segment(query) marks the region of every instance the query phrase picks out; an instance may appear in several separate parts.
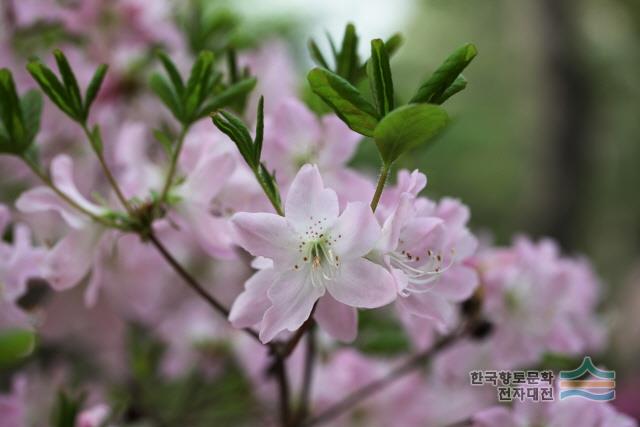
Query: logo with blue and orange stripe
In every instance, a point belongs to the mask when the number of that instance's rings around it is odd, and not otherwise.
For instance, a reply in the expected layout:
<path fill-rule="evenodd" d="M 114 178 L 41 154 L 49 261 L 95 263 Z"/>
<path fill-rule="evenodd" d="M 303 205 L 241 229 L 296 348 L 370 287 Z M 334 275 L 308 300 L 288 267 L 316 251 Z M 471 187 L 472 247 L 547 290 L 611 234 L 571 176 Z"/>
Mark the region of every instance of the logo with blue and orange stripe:
<path fill-rule="evenodd" d="M 580 397 L 591 400 L 598 401 L 610 401 L 615 399 L 615 379 L 616 375 L 615 371 L 609 371 L 600 369 L 594 365 L 591 358 L 586 356 L 579 367 L 570 371 L 560 371 L 560 381 L 559 383 L 561 400 L 572 397 Z"/>

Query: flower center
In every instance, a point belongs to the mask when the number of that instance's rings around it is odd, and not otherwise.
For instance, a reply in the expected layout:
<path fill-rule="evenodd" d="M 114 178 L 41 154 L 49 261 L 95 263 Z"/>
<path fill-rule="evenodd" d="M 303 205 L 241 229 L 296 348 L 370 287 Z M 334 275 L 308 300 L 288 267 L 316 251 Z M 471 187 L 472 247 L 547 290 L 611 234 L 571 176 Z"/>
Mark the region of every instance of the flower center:
<path fill-rule="evenodd" d="M 332 245 L 339 240 L 342 236 L 331 236 L 327 231 L 327 222 L 326 218 L 321 218 L 315 219 L 310 216 L 310 224 L 304 233 L 299 236 L 299 241 L 298 250 L 300 254 L 301 260 L 299 264 L 294 265 L 294 269 L 308 268 L 310 279 L 314 286 L 323 286 L 324 280 L 332 280 L 336 277 L 340 263 L 340 258 L 333 252 Z"/>
<path fill-rule="evenodd" d="M 403 296 L 408 296 L 412 293 L 422 293 L 430 291 L 430 284 L 434 283 L 440 278 L 441 274 L 451 267 L 455 258 L 455 248 L 451 248 L 450 255 L 446 261 L 441 251 L 428 250 L 423 256 L 412 254 L 405 250 L 401 250 L 395 251 L 390 254 L 390 262 L 393 267 L 402 270 L 408 279 L 408 285 L 399 293 Z"/>

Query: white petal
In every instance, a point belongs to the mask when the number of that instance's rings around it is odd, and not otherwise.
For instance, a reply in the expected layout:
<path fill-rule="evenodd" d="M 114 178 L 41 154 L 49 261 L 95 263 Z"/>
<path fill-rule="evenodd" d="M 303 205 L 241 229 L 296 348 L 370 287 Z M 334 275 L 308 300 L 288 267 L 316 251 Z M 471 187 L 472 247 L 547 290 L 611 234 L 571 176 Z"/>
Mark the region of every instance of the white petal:
<path fill-rule="evenodd" d="M 394 300 L 397 294 L 395 283 L 390 273 L 381 266 L 363 258 L 352 259 L 340 264 L 338 275 L 334 279 L 324 281 L 325 285 L 330 294 L 338 301 L 353 307 L 368 308 L 375 308 L 383 306 Z"/>
<path fill-rule="evenodd" d="M 185 183 L 179 188 L 178 192 L 185 198 L 184 203 L 199 203 L 207 206 L 217 194 L 230 177 L 235 167 L 235 161 L 230 153 L 226 153 L 220 155 L 212 154 L 208 154 L 199 161 L 195 169 L 187 175 Z"/>
<path fill-rule="evenodd" d="M 322 329 L 334 338 L 344 342 L 352 342 L 357 337 L 358 325 L 357 309 L 341 303 L 337 301 L 329 294 L 325 294 L 318 302 L 314 315 L 314 317 Z"/>
<path fill-rule="evenodd" d="M 80 192 L 75 185 L 73 173 L 73 163 L 71 158 L 66 155 L 58 155 L 51 161 L 51 178 L 54 184 L 67 196 L 84 209 L 94 214 L 99 215 L 104 213 L 105 209 L 87 200 Z"/>
<path fill-rule="evenodd" d="M 268 295 L 273 305 L 266 312 L 263 318 L 260 334 L 260 340 L 264 343 L 271 341 L 277 334 L 284 330 L 295 331 L 308 319 L 315 303 L 325 292 L 325 288 L 314 286 L 308 278 L 308 272 L 301 270 L 282 273 L 269 290 Z"/>
<path fill-rule="evenodd" d="M 369 205 L 361 202 L 349 203 L 344 211 L 337 220 L 333 228 L 327 233 L 330 238 L 333 251 L 344 260 L 360 257 L 365 255 L 372 250 L 375 244 L 380 237 L 381 233 L 380 227 Z"/>
<path fill-rule="evenodd" d="M 285 214 L 287 218 L 298 232 L 304 233 L 310 225 L 317 225 L 321 229 L 327 229 L 333 225 L 338 216 L 339 210 L 339 205 L 337 196 L 334 190 L 325 188 L 317 166 L 307 164 L 302 167 L 294 179 L 289 189 L 285 204 Z"/>
<path fill-rule="evenodd" d="M 74 230 L 57 243 L 45 257 L 43 271 L 43 276 L 50 284 L 55 289 L 61 291 L 69 288 L 77 284 L 86 275 L 90 268 L 104 229 L 98 226 L 94 226 L 79 230 Z"/>
<path fill-rule="evenodd" d="M 277 269 L 287 269 L 293 265 L 298 255 L 297 248 L 298 242 L 295 238 L 295 232 L 285 218 L 274 214 L 266 213 L 250 213 L 242 212 L 234 215 L 231 220 L 234 227 L 237 243 L 254 256 L 261 256 L 272 259 Z"/>
<path fill-rule="evenodd" d="M 88 219 L 78 211 L 63 200 L 54 192 L 50 188 L 41 186 L 32 189 L 22 193 L 16 202 L 16 207 L 21 211 L 27 213 L 34 213 L 52 210 L 58 212 L 69 226 L 77 229 L 81 229 L 88 224 Z"/>
<path fill-rule="evenodd" d="M 231 308 L 229 316 L 229 320 L 235 328 L 241 328 L 250 327 L 259 323 L 262 319 L 267 309 L 271 306 L 271 302 L 268 297 L 267 292 L 274 282 L 280 275 L 272 269 L 266 269 L 256 272 L 245 284 L 245 289 L 235 300 Z"/>

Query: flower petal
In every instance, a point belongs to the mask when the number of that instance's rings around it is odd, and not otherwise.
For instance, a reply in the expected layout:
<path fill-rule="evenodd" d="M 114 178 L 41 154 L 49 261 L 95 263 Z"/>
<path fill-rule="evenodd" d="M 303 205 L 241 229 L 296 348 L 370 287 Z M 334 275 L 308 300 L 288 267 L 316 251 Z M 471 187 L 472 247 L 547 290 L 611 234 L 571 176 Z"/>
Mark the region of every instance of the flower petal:
<path fill-rule="evenodd" d="M 242 212 L 234 215 L 231 219 L 235 232 L 237 243 L 254 256 L 262 256 L 273 260 L 276 268 L 285 269 L 293 265 L 297 256 L 296 247 L 295 233 L 286 218 L 270 213 L 250 213 Z"/>
<path fill-rule="evenodd" d="M 461 302 L 471 297 L 478 284 L 478 279 L 476 271 L 468 267 L 460 265 L 456 265 L 449 268 L 431 287 L 432 292 L 436 293 L 450 301 L 457 302 Z"/>
<path fill-rule="evenodd" d="M 448 327 L 454 319 L 455 315 L 452 304 L 442 297 L 432 292 L 418 294 L 414 293 L 406 297 L 399 298 L 399 301 L 404 309 L 408 310 L 410 314 L 420 317 L 434 320 L 436 326 L 440 329 L 444 329 Z"/>
<path fill-rule="evenodd" d="M 329 233 L 332 239 L 332 248 L 336 254 L 345 260 L 360 257 L 365 255 L 372 250 L 381 233 L 380 227 L 369 205 L 361 202 L 349 203 L 344 211 L 337 220 L 334 226 Z"/>
<path fill-rule="evenodd" d="M 352 342 L 357 337 L 358 327 L 358 321 L 357 310 L 354 308 L 336 301 L 330 294 L 325 294 L 318 302 L 314 315 L 315 319 L 323 330 L 336 339 L 345 342 Z"/>
<path fill-rule="evenodd" d="M 74 181 L 73 170 L 73 163 L 70 157 L 62 154 L 55 157 L 51 163 L 51 178 L 54 184 L 67 196 L 84 209 L 94 214 L 99 215 L 104 213 L 105 209 L 91 202 L 84 197 L 77 188 Z"/>
<path fill-rule="evenodd" d="M 300 271 L 288 271 L 281 274 L 275 281 L 267 293 L 273 305 L 266 312 L 263 318 L 260 334 L 260 340 L 264 343 L 271 341 L 279 332 L 286 330 L 293 331 L 299 328 L 309 317 L 316 301 L 324 294 L 325 290 L 321 287 L 314 286 L 308 278 L 308 271 L 298 270 Z"/>
<path fill-rule="evenodd" d="M 401 229 L 414 212 L 412 208 L 412 203 L 414 199 L 413 195 L 409 193 L 403 193 L 400 197 L 398 205 L 391 215 L 386 219 L 382 228 L 382 235 L 380 240 L 377 245 L 377 248 L 383 253 L 394 251 L 397 247 Z"/>
<path fill-rule="evenodd" d="M 88 272 L 92 264 L 95 252 L 98 247 L 98 243 L 103 233 L 104 228 L 95 226 L 96 227 L 87 227 L 81 230 L 74 230 L 58 242 L 45 257 L 43 269 L 43 276 L 50 284 L 54 289 L 59 291 L 67 289 L 77 284 Z"/>
<path fill-rule="evenodd" d="M 251 327 L 261 321 L 267 309 L 271 306 L 271 302 L 268 297 L 267 292 L 279 275 L 275 270 L 269 268 L 257 272 L 245 282 L 245 289 L 235 300 L 231 308 L 229 316 L 229 320 L 235 328 L 240 328 Z"/>
<path fill-rule="evenodd" d="M 353 156 L 358 144 L 362 139 L 361 135 L 353 131 L 341 120 L 334 114 L 329 114 L 322 117 L 323 135 L 322 140 L 323 146 L 319 154 L 319 164 L 327 167 L 331 167 L 335 168 L 343 165 Z"/>
<path fill-rule="evenodd" d="M 193 236 L 203 250 L 213 257 L 221 259 L 235 259 L 237 256 L 234 250 L 233 232 L 228 219 L 221 217 L 215 217 L 206 210 L 196 205 L 186 207 L 182 210 L 184 219 Z"/>
<path fill-rule="evenodd" d="M 363 258 L 358 258 L 342 262 L 339 268 L 338 276 L 330 280 L 324 282 L 330 294 L 337 300 L 342 303 L 353 307 L 370 308 L 375 308 L 383 306 L 394 300 L 397 294 L 394 281 L 390 273 L 381 266 Z"/>
<path fill-rule="evenodd" d="M 21 211 L 27 213 L 33 213 L 51 210 L 58 212 L 67 224 L 73 228 L 80 229 L 88 224 L 88 219 L 72 208 L 48 187 L 40 186 L 22 193 L 16 202 L 16 207 Z"/>
<path fill-rule="evenodd" d="M 185 198 L 184 203 L 196 203 L 208 205 L 211 201 L 219 192 L 231 175 L 235 167 L 235 161 L 230 153 L 218 154 L 209 154 L 204 156 L 198 163 L 195 169 L 188 174 L 185 182 L 178 190 L 181 195 Z"/>
<path fill-rule="evenodd" d="M 288 192 L 285 204 L 285 213 L 286 217 L 297 231 L 303 233 L 307 230 L 308 226 L 317 222 L 315 221 L 321 221 L 323 227 L 331 227 L 337 218 L 339 213 L 339 205 L 336 193 L 331 189 L 325 188 L 317 166 L 306 164 L 298 172 L 291 185 Z"/>

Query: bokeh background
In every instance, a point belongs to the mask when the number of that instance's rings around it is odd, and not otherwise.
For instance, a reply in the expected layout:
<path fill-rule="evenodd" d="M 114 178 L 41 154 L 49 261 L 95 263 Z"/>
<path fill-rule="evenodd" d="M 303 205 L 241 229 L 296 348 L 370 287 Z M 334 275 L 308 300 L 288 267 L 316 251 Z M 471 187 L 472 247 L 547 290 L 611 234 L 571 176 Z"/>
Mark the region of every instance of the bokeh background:
<path fill-rule="evenodd" d="M 518 232 L 536 237 L 550 236 L 558 240 L 566 253 L 590 257 L 604 284 L 603 313 L 613 332 L 606 353 L 593 356 L 617 370 L 620 397 L 616 403 L 637 416 L 640 384 L 640 196 L 640 48 L 640 2 L 633 0 L 343 0 L 206 0 L 179 3 L 184 26 L 189 22 L 187 10 L 196 3 L 212 15 L 222 16 L 240 29 L 235 36 L 240 43 L 251 44 L 262 38 L 278 37 L 284 39 L 303 76 L 312 65 L 305 45 L 311 36 L 327 51 L 325 31 L 339 39 L 347 22 L 354 22 L 361 40 L 362 56 L 367 57 L 369 38 L 386 38 L 399 31 L 406 41 L 392 61 L 397 94 L 406 100 L 415 90 L 424 76 L 428 76 L 453 49 L 469 41 L 478 47 L 479 55 L 464 73 L 469 83 L 467 89 L 446 104 L 455 121 L 433 146 L 400 159 L 398 167 L 420 168 L 428 177 L 427 195 L 436 198 L 446 195 L 460 198 L 472 211 L 472 228 L 484 239 L 507 245 Z M 373 144 L 362 144 L 353 165 L 375 173 L 378 161 Z M 241 387 L 229 371 L 230 381 L 199 390 L 226 399 L 229 393 L 225 387 Z M 57 38 L 55 34 L 24 35 L 20 49 L 29 52 L 35 39 Z M 19 189 L 5 186 L 0 201 L 10 201 Z M 220 404 L 230 411 L 239 410 L 231 400 Z M 212 47 L 193 39 L 193 48 Z M 305 91 L 305 79 L 300 79 L 301 91 Z M 154 344 L 140 339 L 141 346 Z M 174 393 L 173 388 L 158 392 Z"/>
<path fill-rule="evenodd" d="M 618 369 L 619 386 L 635 390 L 640 384 L 640 171 L 640 48 L 640 3 L 633 0 L 461 0 L 337 1 L 308 2 L 284 0 L 269 2 L 251 1 L 235 6 L 247 16 L 269 16 L 300 25 L 290 28 L 290 41 L 302 68 L 310 65 L 304 44 L 310 35 L 321 41 L 326 31 L 339 36 L 346 21 L 354 22 L 363 41 L 402 32 L 406 41 L 392 61 L 396 90 L 405 100 L 415 91 L 421 76 L 429 74 L 451 50 L 469 41 L 477 44 L 479 55 L 465 73 L 470 83 L 465 91 L 447 103 L 456 120 L 435 146 L 400 159 L 401 167 L 420 168 L 428 175 L 427 195 L 435 197 L 451 194 L 470 206 L 474 230 L 498 244 L 508 244 L 513 236 L 522 232 L 535 237 L 550 236 L 558 240 L 567 253 L 590 257 L 605 285 L 606 316 L 613 329 L 609 350 L 599 357 Z M 355 162 L 359 167 L 373 168 L 377 161 L 374 147 L 363 144 Z M 637 406 L 637 393 L 620 405 Z M 360 45 L 366 56 L 367 43 Z"/>

